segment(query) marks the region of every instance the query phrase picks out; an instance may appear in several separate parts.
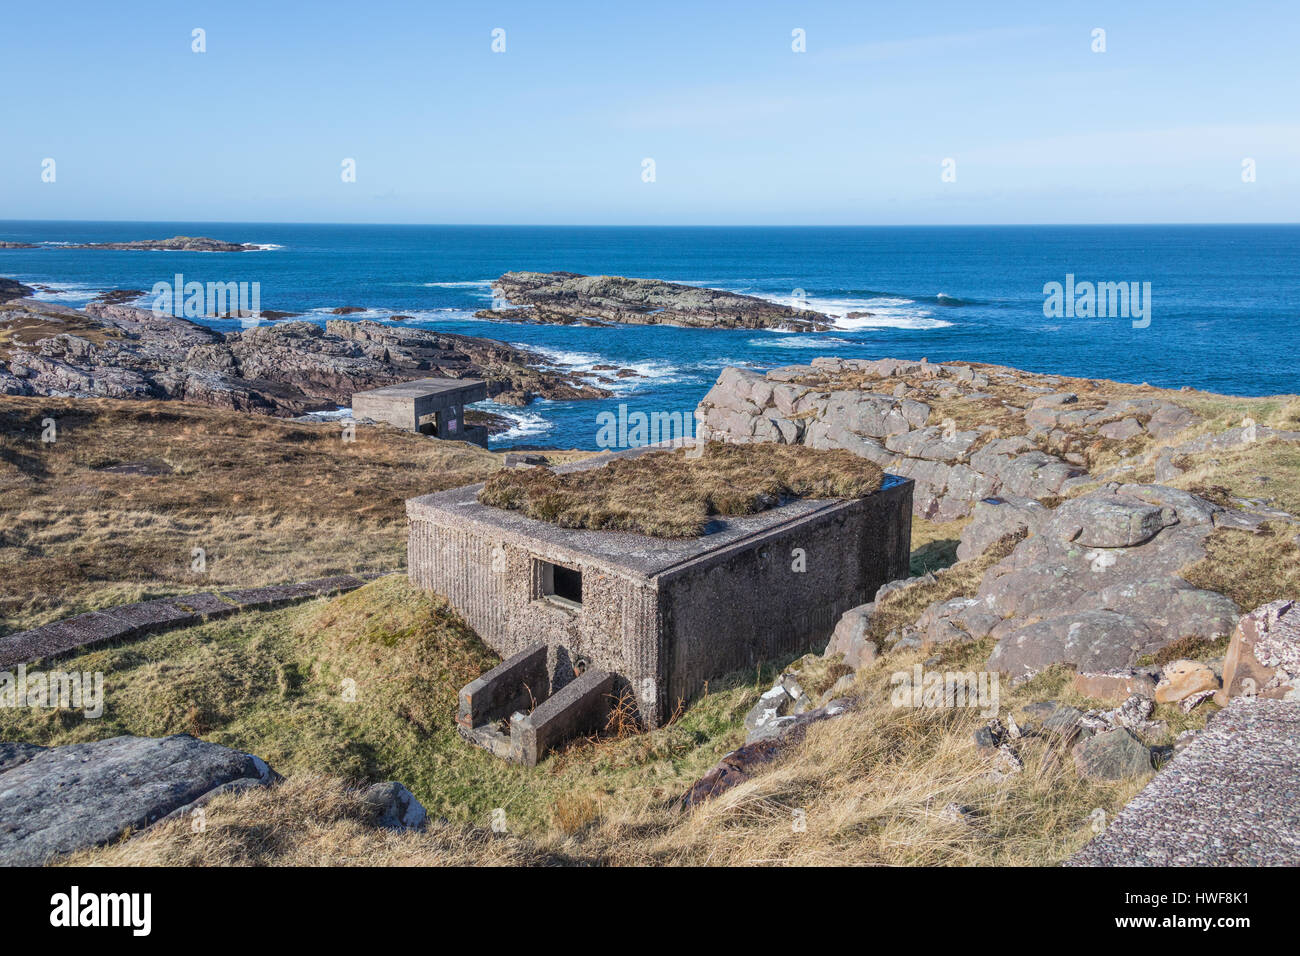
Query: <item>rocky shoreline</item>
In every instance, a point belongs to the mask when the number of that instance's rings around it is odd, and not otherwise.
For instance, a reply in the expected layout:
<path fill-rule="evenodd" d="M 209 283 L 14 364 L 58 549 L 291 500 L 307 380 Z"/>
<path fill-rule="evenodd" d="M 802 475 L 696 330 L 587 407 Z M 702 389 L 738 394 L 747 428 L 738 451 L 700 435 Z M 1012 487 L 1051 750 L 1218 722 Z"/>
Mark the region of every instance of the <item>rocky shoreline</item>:
<path fill-rule="evenodd" d="M 774 329 L 824 332 L 834 326 L 830 318 L 822 313 L 789 307 L 745 295 L 651 279 L 614 276 L 590 276 L 568 272 L 508 272 L 492 283 L 493 297 L 514 307 L 480 310 L 476 316 L 496 320 L 561 324 L 628 324 L 741 329 Z"/>
<path fill-rule="evenodd" d="M 488 383 L 489 397 L 503 404 L 523 406 L 538 398 L 573 400 L 606 397 L 611 393 L 570 373 L 553 370 L 545 356 L 486 339 L 420 329 L 396 328 L 369 321 L 329 320 L 324 327 L 299 320 L 224 333 L 182 318 L 99 301 L 79 310 L 30 298 L 31 289 L 14 282 L 0 289 L 0 315 L 0 394 L 141 399 L 171 399 L 288 418 L 350 405 L 353 392 L 420 377 L 482 378 Z"/>

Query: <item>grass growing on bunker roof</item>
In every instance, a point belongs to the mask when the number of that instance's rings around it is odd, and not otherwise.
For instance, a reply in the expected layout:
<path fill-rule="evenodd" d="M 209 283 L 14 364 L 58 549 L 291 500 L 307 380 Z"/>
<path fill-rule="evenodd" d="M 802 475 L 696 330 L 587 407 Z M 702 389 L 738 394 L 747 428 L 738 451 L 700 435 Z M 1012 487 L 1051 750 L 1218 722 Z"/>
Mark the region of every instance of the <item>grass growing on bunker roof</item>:
<path fill-rule="evenodd" d="M 823 450 L 765 443 L 731 444 L 711 441 L 697 458 L 685 450 L 646 453 L 636 457 L 616 458 L 602 467 L 557 474 L 545 468 L 503 470 L 490 477 L 479 494 L 480 502 L 565 527 L 629 532 L 667 538 L 695 537 L 704 533 L 711 516 L 753 515 L 792 498 L 861 498 L 880 490 L 884 476 L 879 466 L 846 450 Z"/>

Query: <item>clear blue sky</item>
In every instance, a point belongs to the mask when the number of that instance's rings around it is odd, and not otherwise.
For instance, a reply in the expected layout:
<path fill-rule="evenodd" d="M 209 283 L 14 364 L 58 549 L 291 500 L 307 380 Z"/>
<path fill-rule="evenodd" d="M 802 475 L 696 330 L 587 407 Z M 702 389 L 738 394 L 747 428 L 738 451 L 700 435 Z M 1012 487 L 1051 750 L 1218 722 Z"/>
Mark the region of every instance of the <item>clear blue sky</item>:
<path fill-rule="evenodd" d="M 811 2 L 398 3 L 381 0 L 191 3 L 86 1 L 7 3 L 0 38 L 0 82 L 7 95 L 0 165 L 0 218 L 460 223 L 791 224 L 1300 221 L 1300 2 Z M 343 159 L 356 159 L 357 182 L 341 182 Z M 190 51 L 195 27 L 206 30 L 206 54 Z M 1106 53 L 1092 53 L 1092 30 L 1106 29 Z M 1256 160 L 1256 182 L 1241 182 L 1244 158 Z M 45 158 L 56 160 L 56 182 L 40 181 Z M 940 181 L 945 158 L 956 160 L 956 182 Z M 790 49 L 795 28 L 806 31 L 806 54 Z M 491 52 L 494 28 L 505 29 L 506 51 Z M 644 158 L 655 160 L 655 183 L 641 181 Z"/>

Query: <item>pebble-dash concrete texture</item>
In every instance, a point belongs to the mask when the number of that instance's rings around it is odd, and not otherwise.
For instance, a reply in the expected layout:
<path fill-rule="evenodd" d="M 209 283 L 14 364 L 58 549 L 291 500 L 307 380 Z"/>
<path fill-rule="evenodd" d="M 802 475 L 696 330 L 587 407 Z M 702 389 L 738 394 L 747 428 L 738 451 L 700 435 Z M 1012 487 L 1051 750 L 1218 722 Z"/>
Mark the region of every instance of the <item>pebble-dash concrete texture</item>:
<path fill-rule="evenodd" d="M 692 539 L 664 539 L 628 533 L 565 528 L 477 502 L 478 484 L 409 500 L 408 574 L 413 585 L 443 595 L 487 644 L 506 658 L 541 642 L 550 648 L 549 668 L 553 694 L 573 679 L 578 660 L 616 675 L 621 690 L 631 688 L 643 725 L 656 726 L 668 719 L 678 702 L 695 698 L 709 679 L 825 645 L 841 613 L 871 600 L 879 586 L 908 574 L 912 481 L 889 476 L 879 492 L 858 500 L 795 500 L 756 515 L 717 519 L 705 535 Z M 580 601 L 566 601 L 551 584 L 560 578 L 556 567 L 581 574 Z M 602 455 L 578 467 L 600 467 L 610 459 Z"/>
<path fill-rule="evenodd" d="M 1151 783 L 1118 814 L 1108 828 L 1066 863 L 1075 866 L 1300 866 L 1300 703 L 1254 698 L 1234 698 L 1180 754 L 1158 773 Z"/>
<path fill-rule="evenodd" d="M 87 613 L 0 638 L 0 671 L 89 646 L 125 639 L 162 630 L 192 625 L 247 610 L 272 608 L 310 598 L 337 594 L 356 589 L 366 583 L 366 578 L 342 575 L 293 584 L 179 596 L 121 606 Z"/>
<path fill-rule="evenodd" d="M 352 394 L 352 410 L 355 417 L 390 423 L 405 430 L 425 433 L 441 439 L 469 441 L 487 447 L 487 430 L 481 426 L 467 426 L 464 422 L 464 405 L 488 398 L 486 382 L 473 379 L 424 378 Z"/>

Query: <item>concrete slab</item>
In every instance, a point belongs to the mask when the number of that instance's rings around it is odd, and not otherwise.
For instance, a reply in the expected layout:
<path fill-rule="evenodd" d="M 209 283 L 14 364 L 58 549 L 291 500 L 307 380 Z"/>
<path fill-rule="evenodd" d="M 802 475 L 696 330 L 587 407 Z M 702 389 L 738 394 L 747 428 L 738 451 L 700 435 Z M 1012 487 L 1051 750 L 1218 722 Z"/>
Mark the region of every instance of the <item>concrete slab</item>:
<path fill-rule="evenodd" d="M 238 612 L 240 608 L 237 604 L 227 601 L 218 594 L 213 592 L 203 592 L 196 594 L 179 596 L 169 599 L 177 606 L 190 611 L 205 621 L 219 618 Z"/>
<path fill-rule="evenodd" d="M 146 633 L 172 626 L 198 622 L 202 620 L 200 615 L 170 600 L 164 599 L 136 603 L 105 609 L 99 612 L 131 628 L 133 633 Z"/>
<path fill-rule="evenodd" d="M 857 510 L 866 499 L 796 499 L 754 515 L 715 518 L 704 535 L 697 538 L 669 539 L 609 530 L 571 529 L 527 517 L 523 513 L 481 504 L 477 499 L 482 483 L 407 500 L 408 518 L 473 528 L 480 534 L 499 539 L 507 536 L 526 546 L 550 545 L 647 578 L 662 574 L 708 554 L 722 551 L 732 545 L 747 545 L 760 536 L 779 533 L 811 517 Z M 911 482 L 888 474 L 879 494 Z"/>
<path fill-rule="evenodd" d="M 0 669 L 11 669 L 22 663 L 27 663 L 87 646 L 129 637 L 135 630 L 132 626 L 95 611 L 68 619 L 10 635 L 0 640 Z"/>
<path fill-rule="evenodd" d="M 236 590 L 220 595 L 208 592 L 134 603 L 87 613 L 0 638 L 0 669 L 7 669 L 83 648 L 170 628 L 188 626 L 248 609 L 265 609 L 319 596 L 328 596 L 355 589 L 366 583 L 366 579 L 351 575 L 339 575 L 288 585 Z"/>
<path fill-rule="evenodd" d="M 1300 703 L 1238 696 L 1123 809 L 1104 832 L 1066 862 L 1073 866 L 1300 866 Z"/>
<path fill-rule="evenodd" d="M 549 693 L 549 680 L 547 671 L 548 649 L 546 644 L 539 643 L 519 652 L 466 685 L 459 691 L 457 723 L 466 728 L 474 728 L 489 722 L 509 717 L 514 711 L 531 709 L 539 701 L 545 700 Z"/>
<path fill-rule="evenodd" d="M 534 766 L 547 752 L 560 743 L 573 737 L 598 732 L 604 728 L 615 702 L 615 675 L 607 671 L 588 670 L 554 694 L 528 714 L 511 721 L 511 759 L 528 766 Z"/>

